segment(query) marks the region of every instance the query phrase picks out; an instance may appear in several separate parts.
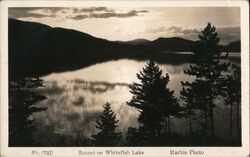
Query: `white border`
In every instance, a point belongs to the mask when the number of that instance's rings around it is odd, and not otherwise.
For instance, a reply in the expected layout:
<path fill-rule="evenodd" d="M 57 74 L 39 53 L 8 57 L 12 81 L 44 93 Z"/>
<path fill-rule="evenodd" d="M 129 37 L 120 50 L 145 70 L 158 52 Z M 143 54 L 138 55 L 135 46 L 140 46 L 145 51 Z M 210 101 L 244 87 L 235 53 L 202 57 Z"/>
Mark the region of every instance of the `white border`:
<path fill-rule="evenodd" d="M 0 74 L 1 80 L 0 84 L 1 90 L 0 100 L 1 104 L 0 111 L 1 115 L 0 144 L 0 156 L 7 157 L 11 156 L 16 157 L 38 156 L 36 155 L 32 155 L 32 150 L 41 151 L 46 150 L 48 151 L 53 150 L 53 156 L 61 157 L 70 156 L 82 156 L 86 157 L 86 155 L 79 155 L 77 151 L 104 151 L 108 149 L 115 150 L 140 150 L 144 151 L 144 155 L 139 155 L 145 157 L 181 156 L 195 156 L 197 155 L 171 155 L 169 150 L 191 150 L 191 149 L 204 151 L 204 155 L 198 155 L 197 156 L 212 157 L 245 157 L 249 155 L 249 4 L 247 0 L 245 1 L 30 1 L 24 0 L 26 1 L 0 1 L 0 15 L 1 26 L 0 33 L 1 37 L 0 48 L 0 67 L 1 65 Z M 8 7 L 87 7 L 89 6 L 125 7 L 221 7 L 232 6 L 241 8 L 241 56 L 242 78 L 242 147 L 115 147 L 111 148 L 99 147 L 32 147 L 28 148 L 22 147 L 16 148 L 12 147 L 8 147 L 8 44 Z M 125 157 L 127 155 L 117 155 Z M 110 155 L 101 155 L 104 156 L 112 156 Z M 129 155 L 133 157 L 137 155 Z M 99 155 L 91 155 L 94 156 L 101 156 Z"/>

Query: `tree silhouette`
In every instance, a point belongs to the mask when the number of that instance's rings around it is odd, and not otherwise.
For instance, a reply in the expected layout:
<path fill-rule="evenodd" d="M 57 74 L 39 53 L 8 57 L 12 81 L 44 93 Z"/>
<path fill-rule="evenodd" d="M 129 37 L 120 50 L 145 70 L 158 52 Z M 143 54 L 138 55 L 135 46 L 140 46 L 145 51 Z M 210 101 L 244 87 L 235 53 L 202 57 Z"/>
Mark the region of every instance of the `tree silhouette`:
<path fill-rule="evenodd" d="M 192 124 L 192 119 L 196 117 L 197 116 L 196 111 L 197 109 L 201 110 L 202 113 L 203 111 L 203 115 L 200 115 L 201 121 L 200 123 L 203 129 L 204 129 L 202 133 L 205 135 L 207 135 L 207 131 L 208 115 L 208 109 L 209 99 L 208 94 L 209 96 L 210 90 L 207 81 L 201 80 L 197 80 L 197 79 L 193 82 L 181 82 L 183 87 L 180 93 L 181 93 L 181 100 L 183 100 L 183 104 L 186 112 L 186 115 L 189 120 L 189 133 L 193 133 Z M 204 122 L 202 121 L 204 118 Z"/>
<path fill-rule="evenodd" d="M 188 82 L 181 82 L 182 84 L 182 86 L 187 86 L 190 88 L 182 88 L 181 93 L 180 91 L 181 96 L 181 100 L 183 100 L 183 105 L 185 109 L 185 118 L 188 118 L 189 122 L 189 132 L 191 135 L 193 131 L 192 126 L 192 121 L 193 117 L 195 114 L 194 110 L 196 107 L 196 98 L 195 100 L 196 93 L 192 90 L 195 88 L 191 86 L 195 85 Z"/>
<path fill-rule="evenodd" d="M 158 65 L 152 60 L 151 60 L 146 63 L 146 65 L 137 75 L 137 77 L 140 81 L 140 83 L 134 83 L 129 86 L 130 91 L 133 95 L 132 99 L 127 103 L 128 105 L 136 108 L 140 113 L 138 120 L 140 124 L 139 132 L 141 129 L 145 133 L 144 138 L 148 137 L 148 141 L 160 135 L 165 121 L 166 125 L 167 131 L 170 135 L 171 128 L 170 119 L 170 115 L 175 115 L 179 110 L 178 102 L 174 95 L 174 91 L 172 91 L 166 86 L 169 82 L 169 78 L 168 73 L 164 76 Z"/>
<path fill-rule="evenodd" d="M 143 136 L 140 136 L 143 134 L 140 134 L 137 128 L 129 127 L 127 131 L 126 138 L 126 145 L 131 146 L 136 146 L 143 145 L 142 140 L 143 142 Z"/>
<path fill-rule="evenodd" d="M 33 137 L 33 133 L 37 128 L 37 127 L 34 123 L 35 120 L 31 118 L 32 113 L 46 110 L 48 108 L 40 107 L 36 107 L 34 104 L 39 101 L 46 99 L 46 97 L 38 94 L 31 90 L 42 86 L 43 82 L 41 79 L 25 79 L 20 81 L 10 83 L 9 94 L 10 94 L 9 113 L 9 146 L 33 146 L 34 144 Z"/>
<path fill-rule="evenodd" d="M 99 146 L 118 146 L 121 138 L 122 136 L 120 132 L 116 132 L 116 128 L 118 127 L 117 122 L 118 124 L 119 120 L 116 120 L 116 116 L 114 112 L 113 112 L 109 103 L 107 103 L 104 105 L 104 109 L 101 115 L 100 116 L 100 120 L 97 120 L 96 123 L 96 128 L 100 130 L 101 131 L 96 134 L 92 135 L 94 145 Z"/>
<path fill-rule="evenodd" d="M 232 74 L 227 76 L 225 79 L 224 84 L 225 82 L 224 90 L 225 92 L 223 96 L 225 97 L 225 105 L 229 105 L 230 107 L 230 125 L 229 134 L 230 140 L 232 140 L 233 126 L 233 113 L 235 109 L 236 115 L 236 120 L 237 138 L 237 139 L 238 144 L 241 140 L 241 134 L 240 115 L 241 97 L 241 81 L 240 68 L 236 66 L 232 65 L 233 71 L 233 73 Z"/>
<path fill-rule="evenodd" d="M 200 35 L 198 36 L 200 40 L 198 41 L 196 46 L 193 48 L 193 52 L 197 55 L 199 60 L 204 62 L 213 62 L 214 60 L 214 58 L 219 58 L 221 54 L 221 50 L 222 46 L 219 44 L 220 38 L 219 39 L 218 34 L 216 31 L 216 27 L 211 25 L 211 23 L 208 23 L 206 27 L 202 30 Z"/>
<path fill-rule="evenodd" d="M 182 83 L 183 87 L 185 88 L 182 93 L 183 97 L 187 97 L 192 96 L 190 95 L 195 95 L 195 102 L 189 102 L 188 97 L 186 101 L 190 106 L 201 110 L 204 112 L 204 131 L 205 135 L 210 135 L 208 136 L 214 137 L 214 119 L 213 110 L 215 106 L 214 100 L 221 94 L 223 86 L 223 80 L 225 76 L 224 72 L 225 73 L 228 69 L 229 64 L 220 62 L 221 52 L 221 46 L 219 43 L 220 40 L 216 31 L 216 28 L 209 23 L 206 26 L 199 36 L 199 40 L 194 48 L 195 60 L 195 65 L 190 65 L 190 68 L 184 72 L 189 75 L 197 77 L 193 83 L 187 83 L 189 82 Z"/>

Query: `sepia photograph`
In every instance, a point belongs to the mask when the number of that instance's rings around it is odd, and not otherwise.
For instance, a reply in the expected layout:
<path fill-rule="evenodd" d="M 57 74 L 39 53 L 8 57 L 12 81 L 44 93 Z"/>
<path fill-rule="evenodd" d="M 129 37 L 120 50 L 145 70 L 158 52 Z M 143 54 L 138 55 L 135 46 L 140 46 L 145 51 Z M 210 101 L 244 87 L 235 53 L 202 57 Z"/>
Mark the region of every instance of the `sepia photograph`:
<path fill-rule="evenodd" d="M 6 108 L 8 108 L 7 127 L 7 148 L 56 147 L 108 147 L 112 148 L 121 147 L 126 148 L 163 147 L 221 147 L 240 148 L 244 146 L 242 132 L 244 123 L 242 112 L 242 92 L 245 85 L 242 82 L 242 35 L 242 14 L 240 6 L 198 6 L 136 5 L 132 7 L 124 5 L 104 5 L 54 6 L 8 6 L 7 11 L 7 59 L 7 78 L 8 94 Z M 176 155 L 181 155 L 186 153 L 173 150 L 169 154 Z M 116 155 L 131 155 L 124 152 Z M 249 94 L 246 100 L 249 106 Z M 139 150 L 136 155 L 142 155 Z"/>

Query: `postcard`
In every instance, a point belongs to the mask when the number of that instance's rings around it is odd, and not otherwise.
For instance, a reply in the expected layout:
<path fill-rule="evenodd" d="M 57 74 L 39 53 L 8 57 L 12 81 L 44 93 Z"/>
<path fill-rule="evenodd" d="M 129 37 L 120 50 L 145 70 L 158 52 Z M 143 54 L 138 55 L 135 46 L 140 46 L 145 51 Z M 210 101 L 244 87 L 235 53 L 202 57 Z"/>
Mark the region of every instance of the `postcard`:
<path fill-rule="evenodd" d="M 1 1 L 1 76 L 1 136 L 0 155 L 4 157 L 36 157 L 40 156 L 63 157 L 154 157 L 187 157 L 191 156 L 200 157 L 249 157 L 249 1 L 108 1 Z"/>

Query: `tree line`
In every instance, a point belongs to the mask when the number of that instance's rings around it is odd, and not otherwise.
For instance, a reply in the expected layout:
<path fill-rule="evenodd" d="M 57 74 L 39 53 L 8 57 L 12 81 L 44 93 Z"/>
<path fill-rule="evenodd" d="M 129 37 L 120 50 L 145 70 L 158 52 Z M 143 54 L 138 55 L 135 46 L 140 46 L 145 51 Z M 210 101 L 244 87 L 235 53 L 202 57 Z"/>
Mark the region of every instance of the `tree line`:
<path fill-rule="evenodd" d="M 184 71 L 185 74 L 196 77 L 193 82 L 181 82 L 182 88 L 179 99 L 174 94 L 174 90 L 171 90 L 168 86 L 170 79 L 169 75 L 163 73 L 159 66 L 154 60 L 150 59 L 142 69 L 136 75 L 140 83 L 133 82 L 129 87 L 132 98 L 127 102 L 127 105 L 133 107 L 139 111 L 139 115 L 138 120 L 139 124 L 139 128 L 129 127 L 127 131 L 126 136 L 122 139 L 122 133 L 117 131 L 118 124 L 119 120 L 116 118 L 116 114 L 112 111 L 111 104 L 107 102 L 104 106 L 103 112 L 96 121 L 96 127 L 99 131 L 92 135 L 91 139 L 76 139 L 76 145 L 84 146 L 180 146 L 184 145 L 189 146 L 241 145 L 241 116 L 240 112 L 241 106 L 241 82 L 240 67 L 234 66 L 227 62 L 222 61 L 221 46 L 219 43 L 220 40 L 214 26 L 209 23 L 201 32 L 197 46 L 193 49 L 194 57 L 193 64 L 189 66 L 189 69 Z M 23 141 L 23 135 L 27 132 L 35 129 L 33 122 L 27 119 L 32 113 L 47 110 L 44 108 L 39 108 L 32 106 L 35 102 L 43 100 L 44 97 L 31 93 L 27 93 L 20 89 L 17 85 L 24 86 L 37 87 L 42 85 L 40 80 L 33 81 L 33 85 L 29 80 L 24 83 L 20 82 L 16 85 L 15 89 L 16 97 L 12 100 L 19 103 L 10 103 L 10 145 L 26 145 L 27 140 Z M 216 136 L 215 127 L 215 119 L 214 110 L 217 105 L 216 100 L 220 99 L 229 109 L 229 120 L 224 123 L 229 123 L 230 140 L 222 141 Z M 173 117 L 188 120 L 188 131 L 183 135 L 173 132 L 171 128 L 174 124 Z M 20 128 L 20 124 L 26 127 L 21 127 L 24 131 L 19 133 Z M 235 132 L 238 137 L 232 137 Z M 32 144 L 32 141 L 27 142 Z"/>

